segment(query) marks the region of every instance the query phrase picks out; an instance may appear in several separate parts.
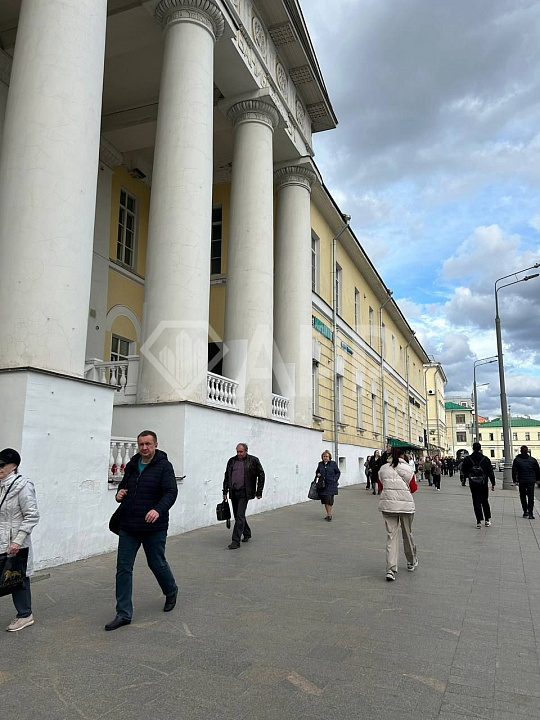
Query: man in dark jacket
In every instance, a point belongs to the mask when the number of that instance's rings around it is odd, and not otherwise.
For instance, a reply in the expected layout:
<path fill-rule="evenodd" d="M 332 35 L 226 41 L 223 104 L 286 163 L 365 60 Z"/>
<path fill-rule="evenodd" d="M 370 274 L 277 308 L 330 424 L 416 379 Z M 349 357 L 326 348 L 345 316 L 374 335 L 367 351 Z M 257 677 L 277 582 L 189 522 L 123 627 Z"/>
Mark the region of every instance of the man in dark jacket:
<path fill-rule="evenodd" d="M 232 542 L 228 545 L 228 549 L 239 549 L 240 541 L 247 542 L 251 539 L 251 530 L 246 519 L 246 511 L 249 500 L 254 498 L 261 499 L 265 480 L 265 473 L 258 458 L 247 453 L 249 447 L 244 443 L 239 443 L 236 448 L 236 455 L 228 460 L 225 472 L 223 486 L 223 499 L 227 500 L 227 494 L 230 493 L 235 521 L 232 536 Z"/>
<path fill-rule="evenodd" d="M 515 485 L 519 484 L 519 491 L 523 512 L 523 518 L 534 519 L 533 509 L 534 507 L 534 497 L 535 483 L 540 482 L 540 469 L 538 461 L 533 457 L 529 455 L 528 447 L 524 445 L 520 447 L 521 453 L 514 459 L 512 467 L 512 478 Z"/>
<path fill-rule="evenodd" d="M 170 509 L 176 500 L 178 493 L 174 470 L 165 453 L 157 449 L 157 435 L 152 431 L 143 431 L 137 437 L 138 453 L 133 456 L 126 466 L 123 478 L 116 495 L 116 501 L 121 503 L 119 540 L 117 559 L 116 588 L 116 617 L 104 627 L 109 631 L 130 624 L 133 612 L 132 597 L 132 585 L 133 567 L 138 550 L 142 544 L 150 568 L 154 574 L 165 596 L 164 612 L 172 611 L 176 603 L 178 589 L 174 577 L 165 557 L 165 549 Z"/>
<path fill-rule="evenodd" d="M 461 472 L 463 479 L 462 483 L 463 485 L 468 477 L 472 498 L 473 506 L 477 521 L 476 529 L 481 529 L 482 525 L 482 521 L 485 517 L 485 527 L 491 526 L 491 513 L 488 496 L 489 495 L 488 482 L 491 481 L 492 491 L 495 489 L 495 478 L 491 461 L 481 453 L 481 444 L 476 441 L 473 445 L 473 453 L 465 458 L 462 463 Z"/>

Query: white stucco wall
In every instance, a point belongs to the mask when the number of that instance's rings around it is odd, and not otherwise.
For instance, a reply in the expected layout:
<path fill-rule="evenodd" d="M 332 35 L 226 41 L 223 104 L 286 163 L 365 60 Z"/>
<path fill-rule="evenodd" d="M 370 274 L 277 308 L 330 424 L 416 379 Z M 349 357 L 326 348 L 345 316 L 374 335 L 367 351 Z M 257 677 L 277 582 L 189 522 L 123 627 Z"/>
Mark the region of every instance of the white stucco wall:
<path fill-rule="evenodd" d="M 246 442 L 249 446 L 249 452 L 259 457 L 267 476 L 262 500 L 250 502 L 248 512 L 252 514 L 308 500 L 307 494 L 321 450 L 322 432 L 191 404 L 115 406 L 112 435 L 123 437 L 134 437 L 143 429 L 153 429 L 158 435 L 159 447 L 166 452 L 174 466 L 177 477 L 186 474 L 186 478 L 179 486 L 179 497 L 171 512 L 171 535 L 216 523 L 215 506 L 221 501 L 223 476 L 227 460 L 234 454 L 237 442 Z"/>
<path fill-rule="evenodd" d="M 0 430 L 4 445 L 16 448 L 22 456 L 21 472 L 31 478 L 35 484 L 41 520 L 32 534 L 37 568 L 57 565 L 112 549 L 115 545 L 115 537 L 107 530 L 108 520 L 115 504 L 113 494 L 108 491 L 107 479 L 114 390 L 106 386 L 38 372 L 0 372 L 0 395 L 3 399 L 3 411 L 0 417 Z"/>

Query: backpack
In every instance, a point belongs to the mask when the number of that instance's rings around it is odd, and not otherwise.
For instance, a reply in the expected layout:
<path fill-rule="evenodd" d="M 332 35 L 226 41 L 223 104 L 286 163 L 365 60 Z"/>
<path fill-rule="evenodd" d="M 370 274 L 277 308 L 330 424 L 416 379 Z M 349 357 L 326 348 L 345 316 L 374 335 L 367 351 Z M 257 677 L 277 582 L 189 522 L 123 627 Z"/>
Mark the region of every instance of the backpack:
<path fill-rule="evenodd" d="M 469 472 L 469 483 L 472 483 L 476 485 L 482 485 L 487 483 L 487 476 L 484 470 L 481 466 L 481 461 L 478 463 L 473 461 L 472 466 Z"/>

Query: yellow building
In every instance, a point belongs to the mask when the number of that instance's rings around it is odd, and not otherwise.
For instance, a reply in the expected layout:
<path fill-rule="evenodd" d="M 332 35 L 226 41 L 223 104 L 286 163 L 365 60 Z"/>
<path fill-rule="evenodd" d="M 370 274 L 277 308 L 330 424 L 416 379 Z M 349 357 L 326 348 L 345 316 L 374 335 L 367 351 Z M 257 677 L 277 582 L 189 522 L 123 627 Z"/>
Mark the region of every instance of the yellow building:
<path fill-rule="evenodd" d="M 511 460 L 519 453 L 521 446 L 526 445 L 534 457 L 540 459 L 540 421 L 527 417 L 516 416 L 510 418 L 510 437 L 512 448 Z M 496 462 L 504 458 L 504 449 L 502 423 L 501 417 L 490 421 L 483 422 L 479 427 L 479 440 L 482 445 L 482 452 Z"/>
<path fill-rule="evenodd" d="M 425 366 L 425 383 L 427 404 L 428 449 L 431 454 L 447 455 L 450 450 L 447 437 L 447 426 L 445 410 L 445 393 L 444 389 L 447 382 L 447 378 L 441 364 L 432 359 Z"/>
<path fill-rule="evenodd" d="M 447 431 L 447 446 L 449 454 L 455 458 L 458 450 L 467 450 L 468 454 L 472 452 L 472 448 L 474 431 L 474 411 L 471 405 L 470 401 L 464 400 L 455 401 L 449 400 L 445 404 L 446 423 Z"/>

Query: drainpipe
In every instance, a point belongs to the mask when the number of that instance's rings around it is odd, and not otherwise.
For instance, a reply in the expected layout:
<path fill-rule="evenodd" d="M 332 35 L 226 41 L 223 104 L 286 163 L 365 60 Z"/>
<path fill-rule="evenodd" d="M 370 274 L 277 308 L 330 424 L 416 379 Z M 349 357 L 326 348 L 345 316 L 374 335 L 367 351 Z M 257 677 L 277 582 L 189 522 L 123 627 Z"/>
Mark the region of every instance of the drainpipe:
<path fill-rule="evenodd" d="M 410 393 L 409 358 L 409 354 L 408 350 L 414 338 L 416 333 L 413 331 L 410 339 L 405 348 L 406 368 L 407 399 L 408 415 L 408 435 L 409 443 L 412 443 L 412 435 L 410 403 Z"/>
<path fill-rule="evenodd" d="M 382 446 L 386 449 L 387 438 L 386 415 L 384 405 L 385 404 L 384 397 L 385 390 L 384 373 L 383 340 L 383 310 L 384 308 L 392 298 L 393 291 L 388 290 L 388 296 L 384 303 L 379 307 L 379 330 L 380 362 L 381 384 L 381 397 L 382 419 Z"/>
<path fill-rule="evenodd" d="M 333 393 L 334 397 L 333 410 L 334 442 L 334 456 L 335 462 L 339 464 L 338 414 L 338 392 L 337 369 L 337 293 L 336 274 L 337 252 L 337 241 L 341 236 L 349 227 L 351 216 L 344 214 L 342 216 L 343 220 L 346 224 L 332 240 L 332 279 L 333 295 L 332 310 L 333 332 Z"/>

